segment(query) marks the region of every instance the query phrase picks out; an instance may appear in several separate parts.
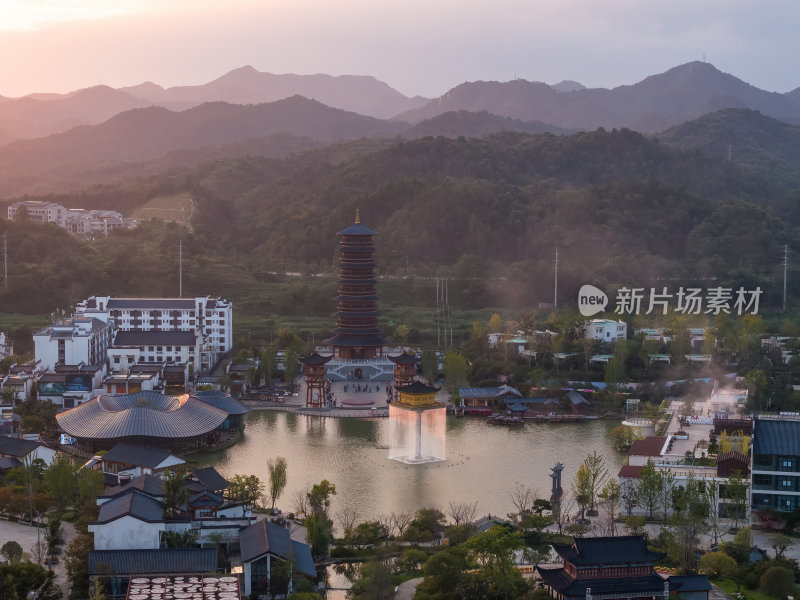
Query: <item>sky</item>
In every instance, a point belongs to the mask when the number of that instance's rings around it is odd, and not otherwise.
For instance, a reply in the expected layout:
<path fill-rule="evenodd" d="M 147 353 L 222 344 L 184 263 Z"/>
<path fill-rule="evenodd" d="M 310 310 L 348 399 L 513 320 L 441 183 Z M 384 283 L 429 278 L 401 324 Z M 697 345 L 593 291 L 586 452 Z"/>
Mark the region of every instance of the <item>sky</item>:
<path fill-rule="evenodd" d="M 151 81 L 163 86 L 202 84 L 244 65 L 272 73 L 372 75 L 405 94 L 435 97 L 464 81 L 525 79 L 550 83 L 573 79 L 593 88 L 631 84 L 689 61 L 705 60 L 751 84 L 770 91 L 785 92 L 800 87 L 800 2 L 793 0 L 460 0 L 0 0 L 0 96 L 15 97 L 35 92 L 64 92 L 100 84 L 120 87 Z"/>

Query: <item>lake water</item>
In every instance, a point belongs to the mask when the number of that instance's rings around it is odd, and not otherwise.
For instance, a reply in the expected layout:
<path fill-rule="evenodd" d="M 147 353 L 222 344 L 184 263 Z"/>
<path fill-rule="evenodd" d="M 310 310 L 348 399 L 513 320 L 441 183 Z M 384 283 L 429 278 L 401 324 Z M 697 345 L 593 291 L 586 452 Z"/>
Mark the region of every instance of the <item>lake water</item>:
<path fill-rule="evenodd" d="M 577 423 L 527 423 L 523 426 L 507 427 L 489 424 L 484 418 L 447 416 L 446 425 L 446 461 L 421 465 L 404 465 L 388 458 L 390 424 L 386 418 L 368 419 L 314 417 L 274 411 L 253 411 L 247 415 L 244 441 L 223 452 L 197 456 L 203 466 L 213 464 L 225 478 L 238 474 L 255 474 L 268 483 L 268 460 L 281 455 L 288 461 L 287 487 L 276 505 L 287 513 L 294 509 L 291 499 L 294 491 L 326 479 L 334 483 L 338 492 L 331 502 L 332 515 L 344 507 L 356 509 L 360 521 L 399 511 L 413 512 L 420 507 L 434 506 L 446 511 L 449 501 L 477 502 L 478 515 L 495 514 L 503 517 L 514 509 L 509 494 L 518 482 L 538 490 L 540 497 L 549 498 L 551 486 L 550 469 L 558 460 L 565 464 L 561 486 L 567 491 L 581 461 L 594 450 L 605 459 L 610 475 L 616 476 L 624 457 L 614 451 L 609 433 L 619 422 L 594 420 Z"/>

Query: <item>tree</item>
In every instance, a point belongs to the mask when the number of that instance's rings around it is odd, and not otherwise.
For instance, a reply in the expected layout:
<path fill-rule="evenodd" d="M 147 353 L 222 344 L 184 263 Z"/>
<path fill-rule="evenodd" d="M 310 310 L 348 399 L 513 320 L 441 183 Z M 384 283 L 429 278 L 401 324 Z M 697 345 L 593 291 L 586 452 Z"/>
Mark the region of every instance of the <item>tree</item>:
<path fill-rule="evenodd" d="M 415 514 L 414 518 L 407 527 L 404 536 L 407 541 L 416 542 L 426 542 L 438 540 L 444 528 L 446 517 L 440 510 L 432 507 L 419 509 Z"/>
<path fill-rule="evenodd" d="M 591 504 L 592 499 L 591 478 L 591 473 L 584 462 L 579 467 L 572 484 L 572 492 L 576 502 L 580 508 L 581 514 L 581 520 L 585 519 L 585 511 Z"/>
<path fill-rule="evenodd" d="M 699 565 L 701 571 L 712 577 L 733 577 L 738 567 L 735 560 L 723 552 L 710 552 L 702 556 Z"/>
<path fill-rule="evenodd" d="M 510 494 L 511 501 L 516 509 L 516 513 L 508 516 L 513 519 L 520 523 L 532 510 L 536 492 L 529 487 L 517 482 Z"/>
<path fill-rule="evenodd" d="M 735 472 L 729 477 L 725 487 L 725 498 L 728 504 L 728 508 L 730 516 L 734 521 L 734 527 L 738 528 L 742 520 L 745 516 L 747 506 L 749 482 L 741 476 L 741 472 Z"/>
<path fill-rule="evenodd" d="M 76 479 L 77 469 L 75 464 L 69 456 L 62 453 L 58 453 L 44 474 L 44 482 L 46 487 L 53 495 L 56 498 L 58 510 L 63 510 L 69 506 L 72 506 L 76 496 Z"/>
<path fill-rule="evenodd" d="M 631 517 L 633 510 L 639 503 L 637 488 L 636 484 L 630 479 L 626 479 L 621 487 L 621 498 L 622 504 L 625 508 L 627 517 Z"/>
<path fill-rule="evenodd" d="M 358 519 L 358 513 L 355 508 L 350 507 L 346 507 L 336 513 L 336 517 L 342 529 L 343 533 L 347 534 L 347 532 L 353 530 Z"/>
<path fill-rule="evenodd" d="M 648 459 L 647 463 L 642 470 L 639 483 L 637 490 L 637 495 L 640 505 L 648 510 L 649 518 L 653 519 L 654 510 L 658 503 L 661 496 L 662 484 L 662 474 L 655 466 L 652 460 Z"/>
<path fill-rule="evenodd" d="M 608 472 L 603 457 L 598 455 L 595 451 L 586 457 L 583 462 L 588 472 L 588 487 L 590 491 L 590 507 L 592 511 L 596 511 L 597 501 L 597 495 L 604 484 L 608 477 Z"/>
<path fill-rule="evenodd" d="M 759 590 L 769 596 L 776 598 L 785 598 L 788 596 L 793 596 L 796 592 L 795 580 L 792 571 L 784 567 L 778 566 L 774 566 L 767 569 L 762 575 L 759 581 Z"/>
<path fill-rule="evenodd" d="M 286 352 L 284 359 L 284 380 L 293 389 L 295 380 L 299 374 L 299 364 L 297 352 L 291 349 Z"/>
<path fill-rule="evenodd" d="M 708 532 L 706 517 L 708 511 L 707 497 L 698 481 L 690 474 L 685 485 L 676 496 L 675 509 L 669 520 L 669 545 L 668 550 L 671 557 L 678 562 L 681 572 L 686 574 L 695 572 L 697 567 L 697 550 L 701 536 Z"/>
<path fill-rule="evenodd" d="M 334 484 L 327 480 L 323 480 L 318 484 L 314 484 L 307 494 L 309 507 L 313 513 L 323 513 L 327 516 L 327 512 L 330 505 L 330 497 L 336 494 L 336 489 Z"/>
<path fill-rule="evenodd" d="M 308 498 L 309 490 L 300 488 L 294 491 L 292 498 L 293 508 L 296 514 L 301 515 L 305 515 L 309 513 Z"/>
<path fill-rule="evenodd" d="M 422 373 L 429 385 L 432 385 L 438 376 L 438 362 L 436 354 L 433 350 L 427 349 L 422 352 L 421 360 L 420 364 Z"/>
<path fill-rule="evenodd" d="M 787 548 L 793 544 L 792 538 L 784 534 L 778 534 L 772 539 L 770 543 L 770 547 L 774 550 L 776 559 L 780 559 L 784 558 L 784 554 Z"/>
<path fill-rule="evenodd" d="M 714 479 L 705 482 L 706 501 L 708 505 L 708 515 L 707 520 L 712 538 L 713 544 L 719 544 L 721 533 L 721 517 L 719 509 L 720 496 L 719 495 L 719 485 Z"/>
<path fill-rule="evenodd" d="M 353 583 L 352 587 L 348 592 L 347 597 L 356 600 L 391 600 L 394 595 L 392 580 L 392 571 L 388 561 L 380 558 L 376 558 L 364 564 L 359 571 L 359 577 Z"/>
<path fill-rule="evenodd" d="M 312 554 L 316 557 L 323 557 L 327 555 L 330 544 L 332 540 L 332 522 L 328 518 L 324 512 L 314 512 L 305 518 L 304 522 L 307 532 L 307 540 L 311 547 Z"/>
<path fill-rule="evenodd" d="M 745 376 L 745 382 L 749 391 L 748 395 L 747 406 L 749 410 L 758 411 L 766 410 L 766 391 L 768 387 L 768 381 L 766 376 L 762 370 L 751 370 Z"/>
<path fill-rule="evenodd" d="M 663 517 L 663 523 L 666 525 L 671 506 L 673 502 L 673 493 L 675 489 L 675 475 L 670 469 L 661 469 L 660 486 L 660 501 Z"/>
<path fill-rule="evenodd" d="M 93 535 L 89 533 L 79 535 L 73 539 L 68 548 L 65 555 L 65 564 L 68 577 L 72 585 L 72 589 L 71 598 L 87 598 L 89 594 L 88 560 L 90 551 L 94 549 L 94 542 Z"/>
<path fill-rule="evenodd" d="M 26 562 L 17 562 L 7 565 L 0 565 L 0 600 L 13 600 L 29 598 L 36 600 L 59 600 L 62 596 L 61 590 L 55 582 L 55 573 L 37 564 L 25 561 Z"/>
<path fill-rule="evenodd" d="M 470 557 L 479 565 L 478 577 L 486 582 L 487 593 L 484 598 L 517 598 L 528 589 L 528 585 L 517 568 L 515 562 L 515 552 L 524 548 L 524 541 L 520 532 L 513 532 L 502 526 L 496 525 L 489 530 L 472 537 L 465 545 L 469 552 Z"/>
<path fill-rule="evenodd" d="M 608 524 L 607 529 L 608 535 L 616 536 L 616 516 L 622 497 L 622 489 L 618 481 L 614 479 L 610 479 L 602 489 L 598 495 L 605 507 L 608 518 Z"/>
<path fill-rule="evenodd" d="M 490 333 L 503 333 L 503 321 L 501 317 L 498 313 L 494 313 L 491 317 L 488 322 L 487 328 Z"/>
<path fill-rule="evenodd" d="M 0 554 L 10 563 L 15 563 L 21 560 L 23 556 L 23 549 L 19 543 L 13 540 L 5 542 L 0 549 Z"/>
<path fill-rule="evenodd" d="M 392 512 L 390 517 L 393 527 L 398 531 L 398 536 L 402 537 L 406 528 L 412 519 L 411 515 L 407 512 L 402 512 L 396 513 Z"/>
<path fill-rule="evenodd" d="M 285 488 L 287 480 L 287 463 L 285 458 L 279 456 L 273 460 L 269 460 L 268 464 L 269 476 L 269 486 L 268 490 L 271 501 L 271 509 L 274 511 L 276 501 L 280 496 Z"/>
<path fill-rule="evenodd" d="M 417 588 L 417 597 L 447 600 L 457 600 L 456 589 L 460 583 L 464 572 L 470 568 L 466 547 L 462 546 L 449 547 L 432 555 L 425 563 L 423 567 L 423 574 L 424 578 Z"/>
<path fill-rule="evenodd" d="M 261 354 L 261 362 L 262 368 L 266 376 L 266 383 L 269 385 L 277 372 L 278 368 L 278 362 L 276 352 L 274 347 L 270 346 Z"/>
<path fill-rule="evenodd" d="M 449 507 L 448 514 L 455 525 L 467 524 L 472 522 L 475 518 L 477 507 L 477 501 L 472 503 L 466 502 L 459 502 L 449 501 Z"/>
<path fill-rule="evenodd" d="M 443 369 L 446 380 L 445 385 L 451 396 L 456 396 L 458 392 L 458 388 L 464 385 L 467 381 L 466 377 L 467 369 L 466 361 L 463 356 L 454 350 L 451 350 L 446 353 L 443 365 Z"/>
<path fill-rule="evenodd" d="M 189 489 L 184 486 L 189 474 L 182 470 L 167 470 L 162 477 L 162 488 L 164 495 L 163 505 L 165 518 L 175 518 L 180 516 L 181 512 L 181 507 L 185 505 L 189 497 Z"/>
<path fill-rule="evenodd" d="M 238 474 L 233 476 L 227 491 L 229 499 L 235 503 L 240 503 L 245 514 L 253 509 L 257 505 L 263 494 L 263 486 L 259 478 L 255 475 L 244 475 Z"/>

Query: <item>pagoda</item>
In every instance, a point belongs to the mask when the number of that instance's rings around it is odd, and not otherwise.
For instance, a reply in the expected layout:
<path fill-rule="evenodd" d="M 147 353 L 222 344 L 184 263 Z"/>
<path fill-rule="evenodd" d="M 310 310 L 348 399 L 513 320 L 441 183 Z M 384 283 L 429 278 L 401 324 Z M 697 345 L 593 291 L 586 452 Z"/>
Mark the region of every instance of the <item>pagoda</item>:
<path fill-rule="evenodd" d="M 303 364 L 303 368 L 306 384 L 306 407 L 320 407 L 325 404 L 327 390 L 326 369 L 325 364 L 332 359 L 330 356 L 321 356 L 315 351 L 309 356 L 304 358 L 300 358 L 299 362 Z"/>
<path fill-rule="evenodd" d="M 446 456 L 445 438 L 446 418 L 446 408 L 435 401 L 435 394 L 439 389 L 415 380 L 408 385 L 396 387 L 397 398 L 389 407 L 390 433 L 391 441 L 389 458 L 408 464 L 418 464 L 444 460 Z"/>
<path fill-rule="evenodd" d="M 389 360 L 394 363 L 394 385 L 395 389 L 394 398 L 395 402 L 399 400 L 399 393 L 398 388 L 409 386 L 416 380 L 416 365 L 420 360 L 415 356 L 404 351 L 399 356 L 388 356 Z"/>
<path fill-rule="evenodd" d="M 354 224 L 338 233 L 340 241 L 340 251 L 338 295 L 334 298 L 337 302 L 336 327 L 332 332 L 334 336 L 324 342 L 333 347 L 334 358 L 368 360 L 383 356 L 383 346 L 389 344 L 378 325 L 379 312 L 377 308 L 378 296 L 376 290 L 377 281 L 375 277 L 374 246 L 373 238 L 377 233 L 361 224 L 357 209 Z"/>

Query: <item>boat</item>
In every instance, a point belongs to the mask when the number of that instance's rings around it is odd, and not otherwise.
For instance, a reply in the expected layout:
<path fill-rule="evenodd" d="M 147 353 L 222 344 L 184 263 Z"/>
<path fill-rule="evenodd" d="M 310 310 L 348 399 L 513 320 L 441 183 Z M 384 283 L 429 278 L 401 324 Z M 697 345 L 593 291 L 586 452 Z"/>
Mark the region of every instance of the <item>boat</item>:
<path fill-rule="evenodd" d="M 524 420 L 522 417 L 507 415 L 498 414 L 496 415 L 492 415 L 488 420 L 490 423 L 509 426 L 520 425 L 524 425 Z"/>

